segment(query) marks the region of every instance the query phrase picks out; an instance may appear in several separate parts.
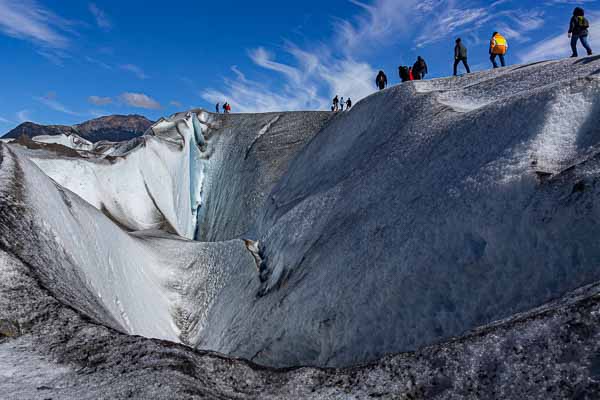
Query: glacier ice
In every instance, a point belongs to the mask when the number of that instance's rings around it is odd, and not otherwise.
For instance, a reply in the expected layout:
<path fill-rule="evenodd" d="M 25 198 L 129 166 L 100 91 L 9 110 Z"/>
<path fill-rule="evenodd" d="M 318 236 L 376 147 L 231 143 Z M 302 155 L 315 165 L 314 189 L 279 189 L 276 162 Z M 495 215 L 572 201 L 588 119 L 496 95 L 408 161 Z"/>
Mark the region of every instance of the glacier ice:
<path fill-rule="evenodd" d="M 72 138 L 52 138 L 53 143 L 70 147 L 77 155 L 46 146 L 48 138 L 33 138 L 40 146 L 2 145 L 1 186 L 7 194 L 1 198 L 3 247 L 33 268 L 53 295 L 103 324 L 128 333 L 175 341 L 273 366 L 343 366 L 373 360 L 387 353 L 413 350 L 542 304 L 578 287 L 600 280 L 597 193 L 600 109 L 599 60 L 592 58 L 510 67 L 461 77 L 403 84 L 372 95 L 346 113 L 283 113 L 215 115 L 199 110 L 176 114 L 155 124 L 143 137 L 126 143 L 79 144 Z M 20 173 L 23 198 L 12 199 L 9 188 Z"/>

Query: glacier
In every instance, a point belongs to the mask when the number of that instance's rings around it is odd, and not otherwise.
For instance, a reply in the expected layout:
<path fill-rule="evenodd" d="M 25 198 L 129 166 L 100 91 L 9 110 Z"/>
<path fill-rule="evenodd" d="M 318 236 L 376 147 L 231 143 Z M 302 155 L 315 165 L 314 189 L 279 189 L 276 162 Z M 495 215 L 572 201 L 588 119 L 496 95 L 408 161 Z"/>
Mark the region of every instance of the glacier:
<path fill-rule="evenodd" d="M 515 66 L 463 76 L 402 84 L 371 95 L 345 113 L 311 112 L 218 115 L 197 109 L 160 119 L 141 137 L 125 142 L 89 142 L 72 134 L 0 143 L 0 347 L 6 387 L 16 398 L 46 391 L 57 398 L 91 398 L 105 390 L 113 396 L 218 397 L 267 398 L 462 398 L 493 393 L 500 397 L 555 398 L 600 394 L 597 355 L 599 351 L 600 214 L 597 206 L 600 144 L 600 58 L 592 57 Z M 41 366 L 37 379 L 29 379 L 32 362 Z M 119 370 L 131 381 L 115 377 Z"/>

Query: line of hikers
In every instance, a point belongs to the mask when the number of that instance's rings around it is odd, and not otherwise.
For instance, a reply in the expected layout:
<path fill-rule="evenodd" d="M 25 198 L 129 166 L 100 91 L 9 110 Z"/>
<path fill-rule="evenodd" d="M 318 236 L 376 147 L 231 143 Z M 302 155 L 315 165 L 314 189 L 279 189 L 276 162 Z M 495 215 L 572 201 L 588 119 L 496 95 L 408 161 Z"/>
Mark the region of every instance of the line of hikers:
<path fill-rule="evenodd" d="M 345 103 L 343 97 L 341 97 L 341 100 L 337 94 L 332 101 L 331 111 L 333 112 L 344 111 L 344 107 L 345 105 L 348 111 L 352 106 L 352 102 L 349 96 Z"/>
<path fill-rule="evenodd" d="M 225 102 L 222 107 L 223 111 L 223 113 L 228 114 L 231 112 L 231 107 L 229 103 L 227 102 Z M 220 103 L 216 103 L 216 113 L 220 113 Z"/>
<path fill-rule="evenodd" d="M 577 45 L 579 40 L 587 52 L 588 56 L 592 56 L 592 50 L 588 42 L 589 30 L 590 24 L 586 17 L 583 8 L 577 6 L 573 12 L 569 27 L 568 35 L 571 40 L 572 57 L 578 57 Z M 490 58 L 493 68 L 499 68 L 496 59 L 499 59 L 502 67 L 506 67 L 506 61 L 505 56 L 509 48 L 507 39 L 498 32 L 494 32 L 490 41 L 489 52 Z M 413 67 L 403 66 L 399 66 L 399 76 L 402 82 L 424 79 L 428 72 L 428 68 L 424 59 L 419 56 Z M 467 73 L 471 72 L 468 62 L 468 51 L 461 38 L 457 38 L 455 43 L 454 54 L 453 76 L 458 76 L 458 64 L 462 63 Z M 379 90 L 386 89 L 388 82 L 387 77 L 384 72 L 380 70 L 375 81 Z"/>

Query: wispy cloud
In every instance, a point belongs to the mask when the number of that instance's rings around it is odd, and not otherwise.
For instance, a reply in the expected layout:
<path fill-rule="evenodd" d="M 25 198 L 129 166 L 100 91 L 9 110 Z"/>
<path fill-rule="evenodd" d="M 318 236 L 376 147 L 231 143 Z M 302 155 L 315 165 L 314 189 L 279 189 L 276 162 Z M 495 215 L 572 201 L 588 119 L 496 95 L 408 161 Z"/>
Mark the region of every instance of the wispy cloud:
<path fill-rule="evenodd" d="M 112 23 L 107 14 L 94 3 L 89 3 L 89 11 L 91 12 L 95 19 L 97 26 L 106 31 L 110 30 L 112 27 Z"/>
<path fill-rule="evenodd" d="M 353 55 L 385 46 L 388 39 L 393 36 L 400 37 L 409 32 L 413 27 L 414 14 L 419 12 L 427 1 L 423 2 L 415 0 L 376 0 L 369 4 L 356 0 L 348 0 L 362 11 L 351 19 L 335 19 L 334 24 L 334 29 L 337 47 L 347 54 Z"/>
<path fill-rule="evenodd" d="M 0 118 L 0 123 L 7 124 L 12 124 L 12 121 L 9 120 L 5 118 L 1 117 Z"/>
<path fill-rule="evenodd" d="M 45 48 L 60 49 L 65 49 L 70 44 L 69 33 L 73 33 L 72 29 L 73 23 L 57 15 L 34 0 L 0 0 L 0 30 L 5 34 L 12 37 L 20 39 L 27 40 Z"/>
<path fill-rule="evenodd" d="M 95 105 L 100 106 L 106 105 L 112 103 L 112 99 L 110 97 L 90 96 L 88 98 L 88 102 Z"/>
<path fill-rule="evenodd" d="M 110 112 L 103 110 L 90 110 L 89 113 L 92 117 L 97 118 L 105 116 L 110 115 Z"/>
<path fill-rule="evenodd" d="M 160 103 L 145 94 L 141 93 L 134 93 L 126 92 L 119 96 L 122 101 L 129 105 L 133 107 L 148 109 L 160 109 L 161 107 Z"/>
<path fill-rule="evenodd" d="M 144 80 L 149 78 L 143 70 L 143 69 L 136 65 L 132 64 L 124 64 L 126 65 L 121 65 L 120 68 L 126 71 L 128 71 L 132 73 L 138 77 L 139 79 Z"/>
<path fill-rule="evenodd" d="M 107 70 L 113 70 L 113 67 L 110 65 L 102 61 L 96 59 L 92 57 L 86 56 L 84 59 L 88 62 L 92 64 L 97 65 Z"/>
<path fill-rule="evenodd" d="M 31 121 L 30 111 L 28 110 L 21 110 L 16 113 L 16 117 L 19 122 L 21 123 L 29 121 Z"/>
<path fill-rule="evenodd" d="M 171 101 L 169 104 L 174 107 L 178 108 L 182 108 L 183 106 L 181 102 L 177 101 Z"/>
<path fill-rule="evenodd" d="M 34 101 L 35 100 L 45 105 L 49 108 L 55 111 L 70 115 L 77 116 L 81 115 L 81 114 L 73 111 L 63 104 L 57 100 L 55 92 L 49 92 L 46 96 L 40 97 L 34 97 Z"/>

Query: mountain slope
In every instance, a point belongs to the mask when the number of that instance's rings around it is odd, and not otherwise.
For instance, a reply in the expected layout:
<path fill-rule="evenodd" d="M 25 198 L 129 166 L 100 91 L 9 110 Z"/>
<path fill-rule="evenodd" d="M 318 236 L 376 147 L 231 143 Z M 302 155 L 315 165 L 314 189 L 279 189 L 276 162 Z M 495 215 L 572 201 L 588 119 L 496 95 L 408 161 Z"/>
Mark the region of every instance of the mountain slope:
<path fill-rule="evenodd" d="M 71 126 L 55 125 L 41 125 L 30 122 L 23 123 L 18 126 L 4 135 L 3 138 L 17 138 L 23 134 L 32 138 L 38 136 L 73 135 L 77 135 L 91 142 L 105 141 L 123 141 L 132 139 L 141 135 L 154 123 L 141 115 L 113 115 L 98 118 L 79 124 Z"/>

